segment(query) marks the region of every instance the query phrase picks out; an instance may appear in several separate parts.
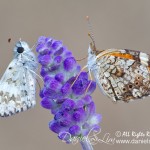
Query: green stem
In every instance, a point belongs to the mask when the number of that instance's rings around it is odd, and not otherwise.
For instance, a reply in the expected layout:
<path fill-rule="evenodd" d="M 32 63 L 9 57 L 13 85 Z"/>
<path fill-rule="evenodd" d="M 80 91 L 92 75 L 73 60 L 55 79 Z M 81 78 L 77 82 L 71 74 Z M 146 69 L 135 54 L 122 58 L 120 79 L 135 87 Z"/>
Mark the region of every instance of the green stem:
<path fill-rule="evenodd" d="M 84 141 L 82 141 L 80 142 L 82 146 L 82 150 L 94 150 L 90 142 L 86 140 Z"/>

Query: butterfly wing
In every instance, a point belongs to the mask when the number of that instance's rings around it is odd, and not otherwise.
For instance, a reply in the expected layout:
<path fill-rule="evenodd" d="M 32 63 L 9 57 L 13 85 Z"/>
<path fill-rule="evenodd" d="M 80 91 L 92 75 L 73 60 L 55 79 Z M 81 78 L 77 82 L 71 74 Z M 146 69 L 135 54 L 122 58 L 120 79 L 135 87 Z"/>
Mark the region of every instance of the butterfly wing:
<path fill-rule="evenodd" d="M 109 97 L 113 99 L 115 101 L 119 101 L 119 100 L 123 101 L 128 102 L 132 100 L 139 99 L 150 95 L 150 67 L 149 69 L 150 64 L 149 59 L 150 61 L 150 57 L 148 54 L 137 51 L 125 49 L 123 50 L 116 50 L 116 51 L 109 49 L 109 53 L 107 53 L 104 55 L 97 57 L 97 60 L 96 67 L 92 70 L 96 79 L 97 82 L 100 88 L 103 92 L 105 94 Z"/>
<path fill-rule="evenodd" d="M 36 83 L 34 75 L 27 69 L 23 67 L 22 63 L 18 63 L 18 59 L 14 59 L 9 65 L 0 81 L 0 116 L 4 117 L 9 116 L 10 116 L 19 112 L 27 110 L 29 108 L 33 107 L 35 104 L 35 85 Z"/>

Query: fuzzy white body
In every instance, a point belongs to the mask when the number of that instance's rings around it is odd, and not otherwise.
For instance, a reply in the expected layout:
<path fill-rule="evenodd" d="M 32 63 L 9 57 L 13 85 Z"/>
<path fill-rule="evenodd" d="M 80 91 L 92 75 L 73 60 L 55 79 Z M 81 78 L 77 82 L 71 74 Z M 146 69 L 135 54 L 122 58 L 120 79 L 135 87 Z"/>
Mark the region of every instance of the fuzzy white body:
<path fill-rule="evenodd" d="M 97 57 L 93 52 L 93 51 L 89 45 L 88 52 L 88 63 L 87 64 L 89 72 L 90 74 L 92 72 L 96 81 L 96 82 L 98 85 L 101 91 L 104 95 L 107 95 L 104 91 L 100 81 L 99 80 L 99 76 L 98 72 L 100 64 L 101 63 L 97 62 Z"/>

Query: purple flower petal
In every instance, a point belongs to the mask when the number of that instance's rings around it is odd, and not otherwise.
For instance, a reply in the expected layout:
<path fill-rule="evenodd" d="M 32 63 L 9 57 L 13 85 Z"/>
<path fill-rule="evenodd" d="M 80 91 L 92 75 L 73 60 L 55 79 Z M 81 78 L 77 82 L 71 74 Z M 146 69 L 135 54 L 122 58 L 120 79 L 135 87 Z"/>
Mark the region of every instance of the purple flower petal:
<path fill-rule="evenodd" d="M 62 87 L 61 83 L 54 79 L 54 78 L 46 76 L 44 80 L 45 82 L 46 80 L 45 84 L 45 88 L 46 86 L 47 88 L 52 90 L 57 91 Z"/>
<path fill-rule="evenodd" d="M 51 109 L 51 104 L 48 98 L 44 97 L 46 98 L 43 98 L 41 102 L 41 106 L 47 109 Z"/>
<path fill-rule="evenodd" d="M 39 43 L 36 48 L 36 51 L 41 54 L 41 52 L 42 54 L 45 49 L 44 48 L 43 49 L 44 45 L 43 43 Z"/>
<path fill-rule="evenodd" d="M 55 52 L 54 55 L 54 56 L 58 56 L 62 54 L 64 51 L 63 47 L 59 47 L 61 48 Z"/>
<path fill-rule="evenodd" d="M 64 81 L 64 77 L 63 73 L 59 73 L 55 75 L 55 79 L 60 82 L 63 82 Z"/>
<path fill-rule="evenodd" d="M 76 59 L 75 61 L 74 57 L 68 57 L 70 58 L 66 58 L 64 61 L 64 68 L 66 71 L 70 71 L 73 70 L 73 69 L 76 64 Z"/>
<path fill-rule="evenodd" d="M 60 65 L 55 65 L 53 66 L 49 68 L 48 67 L 49 72 L 53 72 L 57 71 L 60 67 Z"/>
<path fill-rule="evenodd" d="M 54 42 L 53 40 L 52 47 L 54 49 L 60 49 L 62 46 L 62 42 L 60 41 L 55 40 Z"/>
<path fill-rule="evenodd" d="M 85 93 L 90 82 L 89 80 L 88 82 L 88 76 L 86 72 L 82 72 L 79 77 L 78 77 L 76 82 L 74 84 L 72 88 L 74 94 L 77 95 L 81 95 Z"/>
<path fill-rule="evenodd" d="M 65 96 L 69 94 L 71 90 L 71 85 L 70 84 L 66 82 L 62 87 L 61 89 L 61 93 Z"/>
<path fill-rule="evenodd" d="M 95 114 L 95 105 L 93 101 L 91 103 L 86 106 L 86 110 L 89 115 L 89 116 Z"/>
<path fill-rule="evenodd" d="M 68 132 L 62 131 L 64 132 L 60 132 L 58 136 L 60 140 L 61 139 L 63 141 L 64 141 L 69 144 L 70 142 L 71 144 L 71 134 Z"/>
<path fill-rule="evenodd" d="M 61 127 L 59 123 L 54 121 L 52 121 L 49 123 L 49 127 L 53 132 L 58 133 L 61 131 Z"/>
<path fill-rule="evenodd" d="M 79 100 L 77 101 L 76 101 L 75 105 L 75 109 L 79 108 L 83 108 L 84 106 L 85 105 L 83 100 Z"/>
<path fill-rule="evenodd" d="M 99 114 L 95 114 L 90 118 L 89 123 L 92 125 L 99 124 L 101 122 L 102 118 L 103 117 Z"/>
<path fill-rule="evenodd" d="M 79 130 L 81 130 L 79 126 L 78 125 L 74 125 L 69 128 L 69 133 L 74 136 L 75 136 L 79 135 L 81 131 Z"/>
<path fill-rule="evenodd" d="M 71 57 L 72 56 L 72 52 L 68 51 L 66 51 L 65 56 L 67 57 Z"/>
<path fill-rule="evenodd" d="M 62 109 L 65 110 L 70 111 L 71 109 L 72 111 L 75 105 L 75 102 L 74 101 L 70 99 L 66 99 L 62 105 Z"/>
<path fill-rule="evenodd" d="M 86 104 L 90 104 L 92 101 L 92 97 L 90 95 L 86 95 L 83 99 L 83 103 Z"/>
<path fill-rule="evenodd" d="M 74 121 L 79 122 L 80 122 L 85 120 L 85 112 L 83 108 L 81 108 L 79 109 L 73 113 L 73 117 Z"/>
<path fill-rule="evenodd" d="M 54 59 L 54 63 L 59 64 L 62 62 L 62 57 L 60 56 L 56 56 Z"/>
<path fill-rule="evenodd" d="M 48 72 L 48 69 L 46 67 L 42 67 L 40 73 L 42 77 L 46 76 Z"/>
<path fill-rule="evenodd" d="M 46 37 L 44 36 L 40 36 L 38 39 L 38 43 L 44 43 L 46 41 Z"/>
<path fill-rule="evenodd" d="M 65 99 L 57 99 L 56 102 L 57 104 L 61 104 L 67 99 L 63 98 Z"/>
<path fill-rule="evenodd" d="M 39 63 L 44 66 L 45 66 L 51 62 L 50 56 L 48 55 L 42 55 L 44 56 L 40 56 L 39 59 Z"/>
<path fill-rule="evenodd" d="M 93 93 L 96 88 L 96 82 L 92 81 L 89 88 L 88 87 L 88 92 L 86 92 L 90 95 Z"/>

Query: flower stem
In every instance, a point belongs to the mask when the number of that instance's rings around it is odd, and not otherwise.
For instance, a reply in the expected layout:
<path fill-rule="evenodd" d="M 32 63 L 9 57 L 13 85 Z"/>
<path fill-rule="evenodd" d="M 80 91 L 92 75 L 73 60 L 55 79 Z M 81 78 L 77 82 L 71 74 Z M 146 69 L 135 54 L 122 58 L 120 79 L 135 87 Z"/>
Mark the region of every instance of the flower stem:
<path fill-rule="evenodd" d="M 90 142 L 86 140 L 84 141 L 82 141 L 80 142 L 82 146 L 82 150 L 94 150 Z"/>

